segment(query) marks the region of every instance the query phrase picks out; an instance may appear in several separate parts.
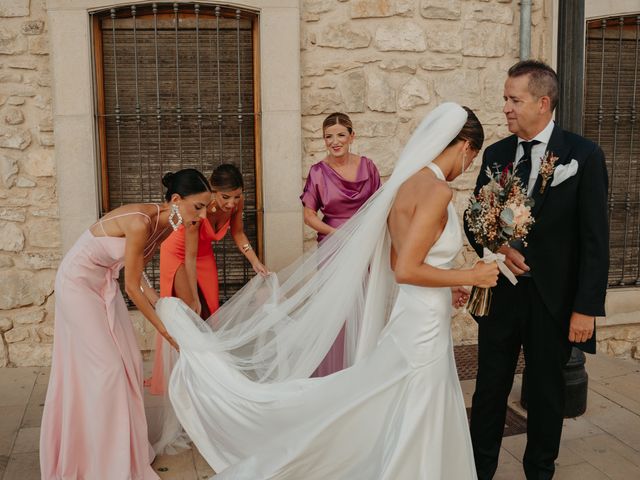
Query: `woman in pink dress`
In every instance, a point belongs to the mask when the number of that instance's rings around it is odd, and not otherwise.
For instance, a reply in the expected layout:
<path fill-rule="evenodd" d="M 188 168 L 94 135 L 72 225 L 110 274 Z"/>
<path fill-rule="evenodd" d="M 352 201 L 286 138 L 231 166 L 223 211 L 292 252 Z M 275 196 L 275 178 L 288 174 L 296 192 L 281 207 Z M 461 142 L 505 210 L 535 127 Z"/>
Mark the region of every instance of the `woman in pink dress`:
<path fill-rule="evenodd" d="M 354 215 L 357 211 L 376 191 L 381 185 L 379 173 L 374 163 L 365 156 L 356 155 L 350 152 L 350 147 L 355 137 L 352 123 L 347 114 L 336 112 L 327 116 L 323 123 L 323 135 L 327 153 L 325 158 L 311 167 L 301 198 L 303 204 L 305 224 L 318 232 L 317 238 L 318 244 Z M 314 373 L 314 376 L 325 376 L 344 368 L 344 331 L 341 331 L 325 358 Z M 322 220 L 318 215 L 318 210 L 323 213 Z"/>
<path fill-rule="evenodd" d="M 135 204 L 122 206 L 109 213 L 86 231 L 64 257 L 58 269 L 55 285 L 55 328 L 51 374 L 44 409 L 40 441 L 40 463 L 42 479 L 127 480 L 146 480 L 159 478 L 150 465 L 154 456 L 149 443 L 143 400 L 143 383 L 142 360 L 127 307 L 118 286 L 117 280 L 121 269 L 125 267 L 125 290 L 138 309 L 176 349 L 176 344 L 155 312 L 154 305 L 158 296 L 144 277 L 143 268 L 163 240 L 183 223 L 192 223 L 204 218 L 211 195 L 209 183 L 198 170 L 186 169 L 164 175 L 163 183 L 167 188 L 165 204 Z"/>

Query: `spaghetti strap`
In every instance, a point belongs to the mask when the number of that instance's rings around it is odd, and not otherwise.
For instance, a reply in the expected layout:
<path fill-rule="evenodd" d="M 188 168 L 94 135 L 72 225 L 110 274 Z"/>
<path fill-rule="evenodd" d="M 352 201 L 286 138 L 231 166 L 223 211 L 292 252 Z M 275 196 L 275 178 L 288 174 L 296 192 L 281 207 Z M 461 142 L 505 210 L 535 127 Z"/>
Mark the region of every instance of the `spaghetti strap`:
<path fill-rule="evenodd" d="M 158 225 L 159 225 L 160 207 L 158 204 L 155 204 L 157 211 L 156 221 L 154 229 L 152 236 L 157 232 Z"/>
<path fill-rule="evenodd" d="M 116 215 L 113 216 L 105 219 L 104 217 L 100 219 L 98 223 L 101 225 L 102 229 L 106 236 L 106 232 L 104 231 L 104 227 L 102 226 L 103 222 L 109 221 L 115 219 L 127 216 L 134 215 L 138 214 L 144 216 L 150 223 L 151 219 L 150 216 L 142 212 L 127 212 L 129 213 L 124 213 Z M 157 228 L 157 221 L 156 223 L 156 230 Z M 155 230 L 154 228 L 154 232 L 155 234 Z"/>
<path fill-rule="evenodd" d="M 143 254 L 145 257 L 154 251 L 157 241 L 161 237 L 163 232 L 158 233 L 160 210 L 160 206 L 154 202 L 157 210 L 156 220 L 153 231 L 149 236 L 147 243 L 143 250 Z M 116 215 L 106 218 L 102 218 L 97 222 L 100 226 L 105 237 L 109 237 L 104 228 L 104 222 L 118 218 L 134 215 L 141 215 L 145 217 L 150 225 L 151 221 L 150 216 L 143 212 L 137 211 L 135 212 L 129 212 Z"/>
<path fill-rule="evenodd" d="M 128 212 L 126 213 L 118 214 L 105 219 L 104 217 L 99 219 L 97 223 L 100 227 L 104 236 L 108 237 L 109 236 L 104 228 L 104 222 L 123 217 L 137 214 L 141 215 L 145 217 L 150 224 L 151 218 L 146 214 L 142 212 Z M 156 222 L 156 226 L 152 235 L 154 234 L 158 224 L 158 219 Z"/>

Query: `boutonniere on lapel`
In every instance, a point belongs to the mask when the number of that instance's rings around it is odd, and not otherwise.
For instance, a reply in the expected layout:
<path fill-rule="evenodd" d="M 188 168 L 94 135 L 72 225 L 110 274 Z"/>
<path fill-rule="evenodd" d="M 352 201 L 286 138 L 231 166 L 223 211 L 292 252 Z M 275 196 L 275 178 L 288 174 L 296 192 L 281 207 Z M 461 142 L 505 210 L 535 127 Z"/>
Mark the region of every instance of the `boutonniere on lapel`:
<path fill-rule="evenodd" d="M 547 151 L 541 159 L 540 163 L 539 174 L 541 178 L 540 194 L 543 194 L 545 190 L 550 179 L 553 177 L 556 166 L 556 163 L 559 157 L 555 155 L 551 151 Z"/>

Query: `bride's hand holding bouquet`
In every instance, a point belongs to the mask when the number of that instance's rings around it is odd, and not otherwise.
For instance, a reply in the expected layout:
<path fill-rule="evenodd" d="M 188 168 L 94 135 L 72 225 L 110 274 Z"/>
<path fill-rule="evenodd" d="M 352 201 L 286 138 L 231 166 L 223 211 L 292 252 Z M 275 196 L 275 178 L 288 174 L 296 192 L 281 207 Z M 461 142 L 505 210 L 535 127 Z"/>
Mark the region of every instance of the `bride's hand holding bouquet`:
<path fill-rule="evenodd" d="M 483 247 L 484 255 L 482 261 L 486 263 L 496 261 L 501 271 L 513 284 L 517 283 L 515 276 L 505 264 L 505 256 L 498 251 L 504 246 L 515 240 L 520 240 L 526 245 L 525 239 L 534 221 L 531 212 L 533 201 L 527 194 L 515 172 L 507 166 L 504 170 L 493 172 L 488 167 L 486 172 L 489 182 L 482 187 L 477 195 L 470 197 L 469 207 L 465 213 L 469 229 L 474 236 L 475 241 Z M 473 286 L 469 302 L 469 312 L 477 316 L 484 316 L 488 314 L 491 300 L 491 289 L 483 286 Z"/>

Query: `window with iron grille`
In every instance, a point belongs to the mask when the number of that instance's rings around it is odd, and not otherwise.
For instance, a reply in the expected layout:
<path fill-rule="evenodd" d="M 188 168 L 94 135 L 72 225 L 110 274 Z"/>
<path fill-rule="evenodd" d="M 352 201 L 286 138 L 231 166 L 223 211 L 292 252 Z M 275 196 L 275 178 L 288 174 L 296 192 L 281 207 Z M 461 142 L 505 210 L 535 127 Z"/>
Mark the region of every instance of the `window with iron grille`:
<path fill-rule="evenodd" d="M 610 253 L 609 287 L 640 286 L 640 127 L 637 116 L 640 99 L 639 71 L 640 53 L 640 15 L 620 16 L 589 21 L 586 30 L 584 132 L 585 136 L 597 142 L 604 149 L 609 177 L 609 207 Z"/>
<path fill-rule="evenodd" d="M 258 65 L 257 45 L 258 17 L 256 13 L 212 4 L 154 3 L 115 8 L 92 14 L 96 107 L 102 214 L 123 204 L 163 201 L 161 179 L 164 173 L 184 168 L 198 168 L 208 177 L 216 166 L 222 163 L 232 163 L 240 168 L 244 179 L 244 220 L 245 232 L 261 257 L 262 251 L 262 216 L 260 191 Z M 248 281 L 253 271 L 228 234 L 223 240 L 213 245 L 219 271 L 221 301 L 225 301 Z M 147 265 L 147 272 L 158 288 L 158 255 Z"/>

